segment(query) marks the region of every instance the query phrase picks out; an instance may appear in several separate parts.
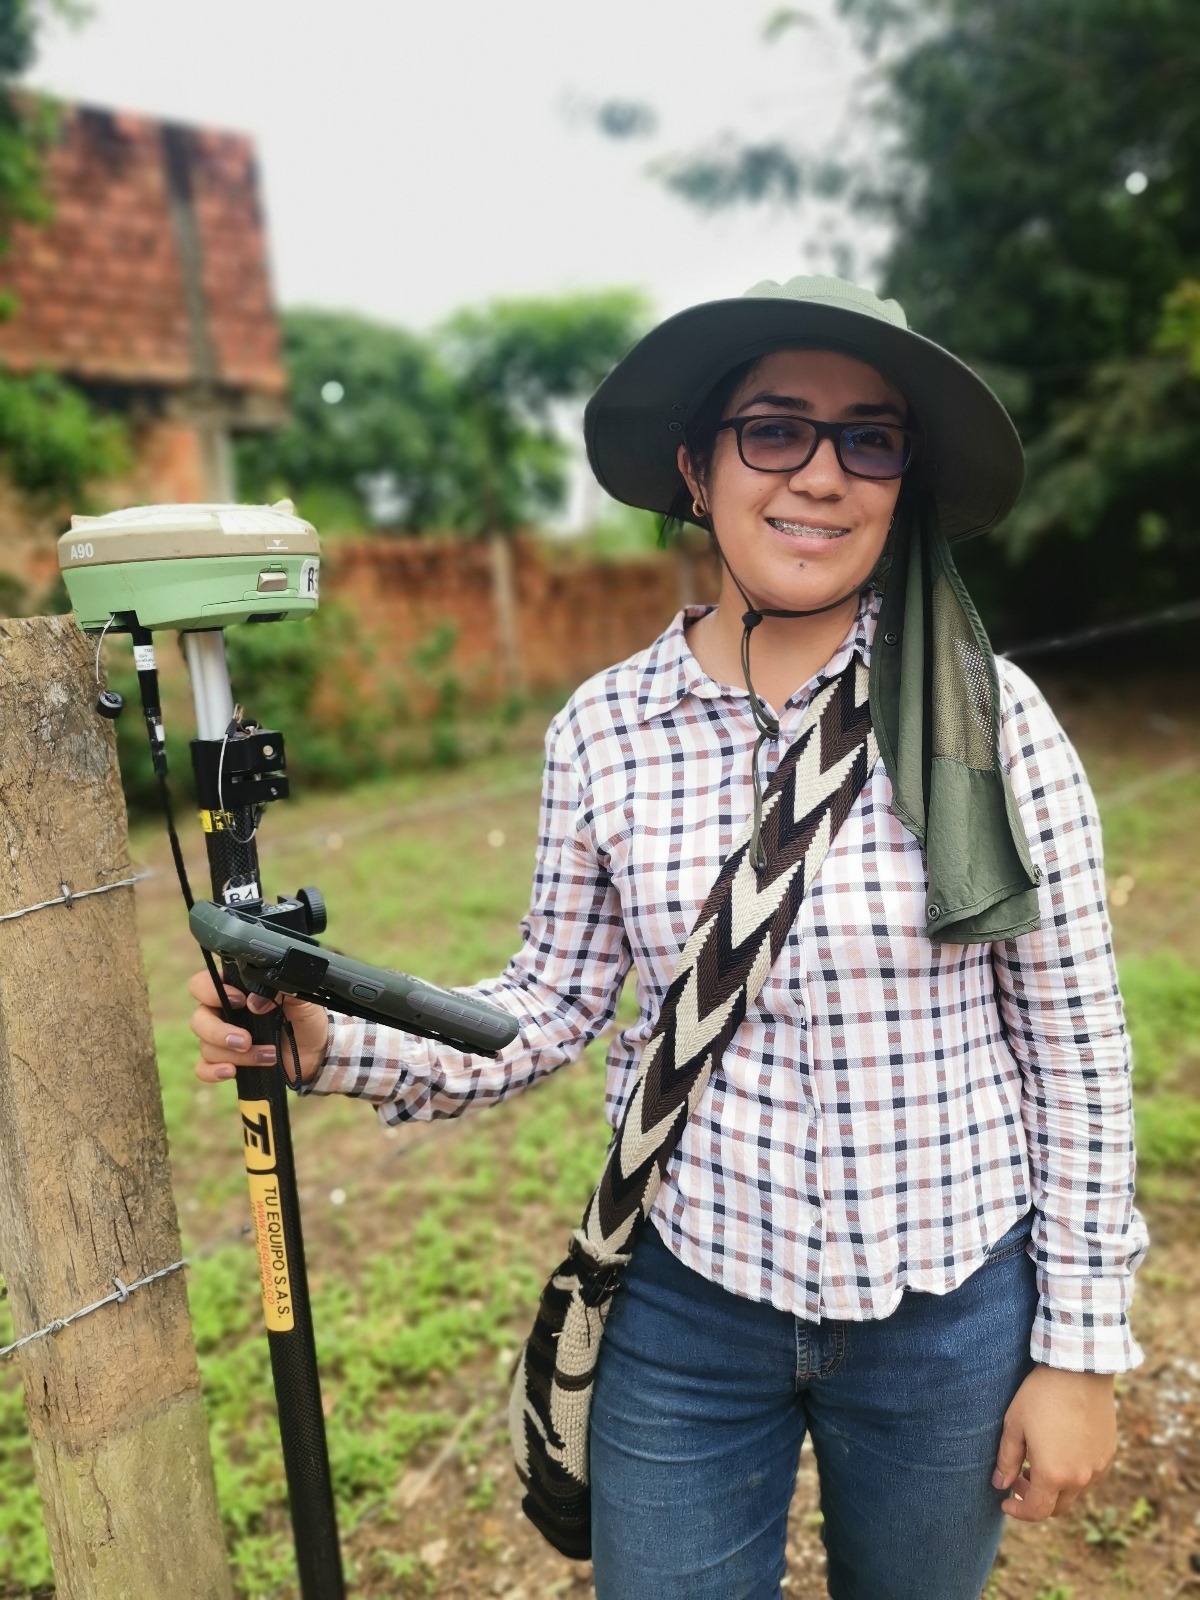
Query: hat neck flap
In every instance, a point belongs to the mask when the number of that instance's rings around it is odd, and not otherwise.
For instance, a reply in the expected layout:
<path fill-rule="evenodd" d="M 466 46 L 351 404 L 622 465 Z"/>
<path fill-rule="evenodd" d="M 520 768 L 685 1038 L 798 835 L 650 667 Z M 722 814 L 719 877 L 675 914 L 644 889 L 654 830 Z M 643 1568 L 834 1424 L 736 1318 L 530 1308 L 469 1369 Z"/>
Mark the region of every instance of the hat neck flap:
<path fill-rule="evenodd" d="M 953 561 L 930 498 L 897 519 L 891 564 L 878 617 L 870 664 L 870 705 L 880 750 L 893 789 L 892 812 L 924 847 L 927 865 L 926 936 L 948 944 L 982 943 L 1015 937 L 1040 926 L 1037 889 L 1041 874 L 1034 866 L 1000 752 L 1000 691 L 993 652 L 974 606 Z"/>

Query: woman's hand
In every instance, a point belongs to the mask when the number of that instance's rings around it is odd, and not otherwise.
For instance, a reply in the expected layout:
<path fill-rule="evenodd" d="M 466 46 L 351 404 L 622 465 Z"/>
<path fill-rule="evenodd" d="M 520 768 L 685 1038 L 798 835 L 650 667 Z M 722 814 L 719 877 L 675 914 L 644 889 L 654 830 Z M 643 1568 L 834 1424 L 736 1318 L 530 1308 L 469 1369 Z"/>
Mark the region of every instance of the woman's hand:
<path fill-rule="evenodd" d="M 992 1486 L 1010 1490 L 1000 1509 L 1019 1520 L 1038 1521 L 1060 1514 L 1106 1473 L 1115 1452 L 1116 1426 L 1113 1376 L 1063 1370 L 1039 1365 L 1023 1380 L 1006 1413 Z"/>
<path fill-rule="evenodd" d="M 205 1082 L 224 1081 L 235 1077 L 236 1066 L 267 1066 L 276 1063 L 274 1046 L 254 1044 L 247 1030 L 228 1025 L 220 1011 L 216 991 L 207 970 L 195 974 L 188 985 L 190 995 L 199 1002 L 189 1024 L 201 1043 L 200 1058 L 194 1071 Z M 300 1061 L 302 1082 L 310 1082 L 324 1062 L 328 1040 L 328 1016 L 323 1007 L 288 996 L 283 998 L 283 1011 L 293 1028 Z M 256 995 L 248 996 L 227 984 L 225 990 L 231 1009 L 261 1014 L 272 1009 L 274 1003 Z M 290 1050 L 285 1044 L 285 1069 L 291 1078 L 294 1068 Z"/>

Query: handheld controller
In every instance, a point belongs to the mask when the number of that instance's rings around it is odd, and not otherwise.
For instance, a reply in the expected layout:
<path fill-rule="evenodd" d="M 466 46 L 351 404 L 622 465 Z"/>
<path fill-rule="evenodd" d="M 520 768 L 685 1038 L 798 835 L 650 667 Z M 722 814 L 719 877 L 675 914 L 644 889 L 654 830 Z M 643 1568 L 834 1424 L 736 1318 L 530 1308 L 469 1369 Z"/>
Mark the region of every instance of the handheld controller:
<path fill-rule="evenodd" d="M 321 948 L 313 938 L 282 932 L 252 915 L 217 905 L 211 901 L 196 901 L 189 914 L 189 927 L 201 946 L 236 966 L 250 990 L 271 995 L 282 991 L 317 1004 L 441 1042 L 459 1049 L 494 1055 L 518 1035 L 516 1020 L 483 1002 L 442 989 L 404 973 L 376 967 Z"/>

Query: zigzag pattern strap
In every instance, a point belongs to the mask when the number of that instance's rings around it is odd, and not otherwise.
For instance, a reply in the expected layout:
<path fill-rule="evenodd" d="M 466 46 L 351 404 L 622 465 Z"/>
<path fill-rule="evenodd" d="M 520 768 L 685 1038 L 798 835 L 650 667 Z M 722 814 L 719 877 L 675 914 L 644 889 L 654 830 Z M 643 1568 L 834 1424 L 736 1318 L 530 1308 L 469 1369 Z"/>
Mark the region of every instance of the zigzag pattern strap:
<path fill-rule="evenodd" d="M 749 828 L 725 862 L 684 949 L 653 1032 L 643 1052 L 637 1080 L 580 1229 L 574 1235 L 575 1248 L 593 1262 L 625 1262 L 642 1222 L 649 1212 L 676 1145 L 728 1043 L 758 995 L 796 917 L 803 897 L 875 764 L 878 752 L 870 721 L 867 668 L 856 658 L 813 699 L 810 721 L 784 755 L 764 795 L 761 837 L 766 866 L 758 875 L 749 860 Z"/>

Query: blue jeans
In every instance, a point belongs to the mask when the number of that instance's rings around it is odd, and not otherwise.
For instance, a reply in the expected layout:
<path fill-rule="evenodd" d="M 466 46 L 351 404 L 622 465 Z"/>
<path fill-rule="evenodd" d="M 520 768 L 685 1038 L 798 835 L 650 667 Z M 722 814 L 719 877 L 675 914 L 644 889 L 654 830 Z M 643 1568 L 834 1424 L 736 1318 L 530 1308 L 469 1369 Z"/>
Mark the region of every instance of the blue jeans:
<path fill-rule="evenodd" d="M 820 1480 L 829 1592 L 834 1600 L 977 1600 L 999 1545 L 1003 1494 L 990 1487 L 1004 1412 L 1031 1365 L 1028 1343 L 1037 1300 L 1033 1265 L 1025 1251 L 1031 1219 L 1027 1216 L 998 1243 L 978 1272 L 944 1297 L 907 1291 L 893 1314 L 882 1321 L 812 1323 L 727 1292 L 681 1264 L 649 1225 L 643 1231 L 606 1326 L 593 1395 L 590 1454 L 594 1570 L 597 1600 L 778 1600 L 784 1570 L 787 1520 L 804 1432 L 811 1434 Z"/>

